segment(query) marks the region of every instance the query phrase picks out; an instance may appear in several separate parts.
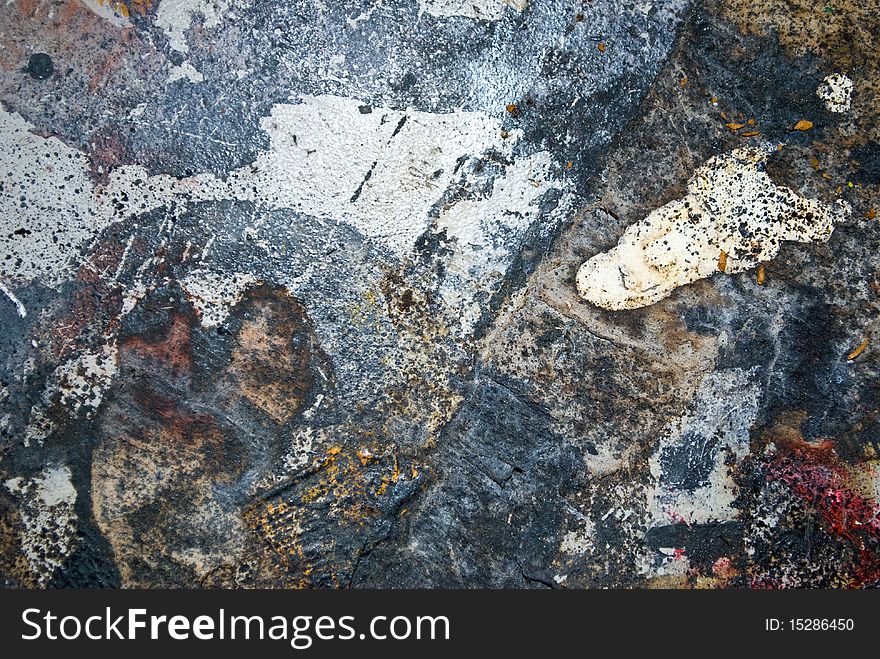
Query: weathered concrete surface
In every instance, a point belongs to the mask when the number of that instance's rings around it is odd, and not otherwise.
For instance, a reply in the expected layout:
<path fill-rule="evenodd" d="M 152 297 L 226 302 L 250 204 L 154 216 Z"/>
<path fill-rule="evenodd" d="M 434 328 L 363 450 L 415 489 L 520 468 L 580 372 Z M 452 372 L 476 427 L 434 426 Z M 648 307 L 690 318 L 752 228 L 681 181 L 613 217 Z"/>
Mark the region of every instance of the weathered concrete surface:
<path fill-rule="evenodd" d="M 880 457 L 877 376 L 880 120 L 877 3 L 719 2 L 556 2 L 175 0 L 118 2 L 14 0 L 0 8 L 0 249 L 2 389 L 0 415 L 0 571 L 5 586 L 124 586 L 867 587 L 880 581 Z M 745 148 L 769 154 L 756 186 L 728 186 L 722 239 L 700 243 L 700 277 L 679 278 L 661 294 L 613 312 L 582 299 L 574 283 L 581 264 L 613 249 L 627 228 L 688 194 L 688 180 Z M 790 234 L 819 242 L 791 242 L 764 216 L 764 187 L 792 203 Z M 704 232 L 675 230 L 674 263 L 687 259 Z M 831 75 L 850 92 L 828 89 Z"/>

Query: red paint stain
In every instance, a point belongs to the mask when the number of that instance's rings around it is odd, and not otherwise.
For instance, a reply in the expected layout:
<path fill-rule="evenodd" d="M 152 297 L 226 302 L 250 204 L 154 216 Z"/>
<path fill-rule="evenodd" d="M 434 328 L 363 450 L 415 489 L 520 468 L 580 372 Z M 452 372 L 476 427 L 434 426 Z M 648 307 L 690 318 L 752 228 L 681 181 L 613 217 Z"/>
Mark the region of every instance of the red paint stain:
<path fill-rule="evenodd" d="M 849 472 L 839 463 L 829 440 L 816 445 L 810 445 L 805 442 L 783 447 L 770 464 L 767 479 L 785 483 L 795 495 L 820 516 L 827 531 L 851 544 L 855 557 L 851 566 L 852 579 L 849 585 L 855 588 L 880 582 L 880 510 L 876 503 L 854 492 L 849 484 L 851 477 Z M 754 587 L 772 587 L 772 585 L 756 583 Z"/>
<path fill-rule="evenodd" d="M 689 520 L 679 513 L 674 511 L 670 511 L 667 513 L 674 523 L 679 523 L 683 524 L 687 526 L 687 528 L 691 528 L 691 524 Z"/>
<path fill-rule="evenodd" d="M 734 571 L 731 559 L 727 557 L 720 557 L 713 563 L 712 570 L 714 575 L 718 577 L 727 578 L 733 575 Z"/>

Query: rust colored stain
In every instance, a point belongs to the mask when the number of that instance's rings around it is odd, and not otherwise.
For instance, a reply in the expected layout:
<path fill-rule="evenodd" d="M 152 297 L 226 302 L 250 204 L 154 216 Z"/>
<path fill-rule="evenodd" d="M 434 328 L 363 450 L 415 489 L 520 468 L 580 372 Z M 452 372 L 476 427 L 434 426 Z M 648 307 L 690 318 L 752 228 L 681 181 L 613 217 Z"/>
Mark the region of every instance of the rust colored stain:
<path fill-rule="evenodd" d="M 165 330 L 164 335 L 154 340 L 149 337 L 134 336 L 126 339 L 122 342 L 120 360 L 124 360 L 127 352 L 153 359 L 168 365 L 174 370 L 181 372 L 189 370 L 191 365 L 190 342 L 192 327 L 194 320 L 179 313 L 175 313 L 170 327 Z"/>
<path fill-rule="evenodd" d="M 244 318 L 232 356 L 231 371 L 235 376 L 243 396 L 281 425 L 287 423 L 301 408 L 314 383 L 311 367 L 315 351 L 314 340 L 308 327 L 304 321 L 305 311 L 295 299 L 284 291 L 264 286 L 248 291 L 237 313 Z"/>

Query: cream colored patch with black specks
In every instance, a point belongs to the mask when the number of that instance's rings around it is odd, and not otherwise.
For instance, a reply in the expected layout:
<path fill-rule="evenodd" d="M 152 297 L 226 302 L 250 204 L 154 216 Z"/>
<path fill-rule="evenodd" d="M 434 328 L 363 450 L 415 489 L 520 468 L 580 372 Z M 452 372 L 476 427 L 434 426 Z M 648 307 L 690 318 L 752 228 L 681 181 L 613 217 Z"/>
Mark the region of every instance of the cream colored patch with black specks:
<path fill-rule="evenodd" d="M 654 304 L 681 286 L 709 276 L 718 271 L 720 258 L 724 263 L 724 271 L 729 274 L 745 271 L 775 257 L 783 241 L 822 242 L 830 238 L 835 222 L 850 213 L 850 206 L 841 199 L 833 205 L 801 197 L 788 188 L 775 185 L 763 169 L 771 148 L 747 147 L 712 158 L 696 170 L 688 183 L 687 195 L 653 211 L 645 218 L 627 228 L 616 247 L 592 257 L 579 268 L 576 281 L 578 291 L 585 300 L 608 310 L 632 309 Z"/>
<path fill-rule="evenodd" d="M 825 77 L 823 83 L 818 87 L 816 92 L 819 98 L 823 100 L 828 110 L 835 113 L 844 113 L 850 110 L 851 102 L 851 97 L 854 84 L 852 80 L 844 74 L 834 73 Z"/>
<path fill-rule="evenodd" d="M 18 477 L 7 480 L 4 484 L 4 488 L 21 499 L 20 512 L 24 529 L 22 540 L 22 550 L 40 586 L 45 586 L 50 580 L 56 569 L 62 566 L 65 560 L 74 550 L 78 542 L 77 532 L 77 517 L 74 509 L 77 493 L 71 481 L 72 477 L 70 469 L 65 465 L 50 465 L 30 479 Z"/>

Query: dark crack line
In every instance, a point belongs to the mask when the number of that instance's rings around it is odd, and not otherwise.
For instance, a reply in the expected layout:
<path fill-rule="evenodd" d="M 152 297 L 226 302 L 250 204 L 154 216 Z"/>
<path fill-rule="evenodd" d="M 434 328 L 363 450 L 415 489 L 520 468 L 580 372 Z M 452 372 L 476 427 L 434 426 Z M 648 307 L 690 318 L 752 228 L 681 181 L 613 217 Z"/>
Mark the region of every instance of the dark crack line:
<path fill-rule="evenodd" d="M 350 199 L 350 203 L 355 203 L 362 193 L 364 186 L 370 179 L 372 175 L 373 171 L 376 166 L 378 161 L 374 161 L 365 176 L 361 183 L 356 190 Z"/>
<path fill-rule="evenodd" d="M 526 570 L 519 561 L 518 564 L 522 576 L 528 583 L 537 583 L 551 589 L 559 589 L 561 586 L 551 579 L 547 579 L 539 575 L 532 574 L 526 571 Z"/>
<path fill-rule="evenodd" d="M 398 123 L 393 132 L 389 141 L 395 137 L 396 137 L 408 119 L 408 115 L 404 115 Z"/>

